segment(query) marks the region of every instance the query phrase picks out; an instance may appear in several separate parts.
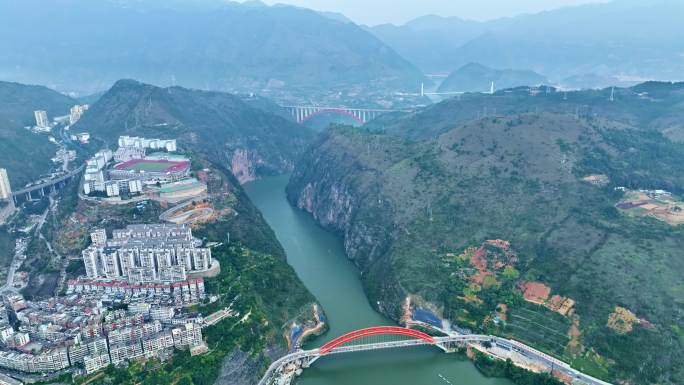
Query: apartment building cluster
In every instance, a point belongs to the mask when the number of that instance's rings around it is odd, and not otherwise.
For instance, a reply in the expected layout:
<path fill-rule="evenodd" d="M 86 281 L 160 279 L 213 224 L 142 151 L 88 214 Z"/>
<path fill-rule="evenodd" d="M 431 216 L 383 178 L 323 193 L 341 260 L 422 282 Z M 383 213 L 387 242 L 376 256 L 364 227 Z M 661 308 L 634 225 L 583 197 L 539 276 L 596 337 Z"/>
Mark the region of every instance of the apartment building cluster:
<path fill-rule="evenodd" d="M 175 139 L 150 139 L 137 137 L 121 136 L 118 141 L 119 147 L 114 153 L 110 150 L 102 150 L 88 161 L 83 189 L 85 194 L 101 193 L 108 197 L 116 198 L 122 195 L 135 195 L 140 194 L 152 187 L 158 187 L 162 184 L 176 182 L 188 177 L 190 172 L 190 159 L 172 153 L 177 151 L 177 144 Z M 156 151 L 147 155 L 147 150 Z"/>
<path fill-rule="evenodd" d="M 177 143 L 175 139 L 149 139 L 140 137 L 120 136 L 118 140 L 118 144 L 120 148 L 135 148 L 142 149 L 165 150 L 169 152 L 177 152 Z"/>
<path fill-rule="evenodd" d="M 155 357 L 163 360 L 169 357 L 175 349 L 190 349 L 191 354 L 200 354 L 207 351 L 201 332 L 202 318 L 175 313 L 175 308 L 151 305 L 143 302 L 130 304 L 127 309 L 109 310 L 97 295 L 74 294 L 36 302 L 26 301 L 19 295 L 12 294 L 4 297 L 0 310 L 0 367 L 28 373 L 42 373 L 62 370 L 77 365 L 84 368 L 88 374 L 112 364 L 117 365 L 141 358 Z M 9 315 L 16 321 L 11 325 Z"/>
<path fill-rule="evenodd" d="M 112 238 L 108 238 L 104 229 L 98 229 L 91 234 L 92 245 L 82 252 L 87 277 L 91 279 L 126 281 L 130 284 L 159 283 L 174 283 L 186 281 L 190 275 L 199 276 L 211 270 L 215 262 L 211 257 L 211 249 L 202 247 L 202 241 L 193 237 L 191 228 L 185 225 L 167 224 L 142 224 L 138 225 L 130 225 L 123 229 L 114 230 Z"/>
<path fill-rule="evenodd" d="M 80 279 L 67 281 L 67 294 L 90 294 L 100 296 L 104 302 L 119 304 L 143 303 L 161 306 L 183 307 L 196 304 L 205 298 L 205 287 L 203 278 L 198 278 L 170 283 L 150 283 L 132 284 L 126 281 L 91 279 Z"/>
<path fill-rule="evenodd" d="M 110 180 L 107 174 L 106 167 L 112 160 L 114 156 L 113 151 L 106 149 L 97 152 L 93 157 L 86 161 L 86 168 L 84 178 L 84 183 L 83 190 L 85 194 L 89 194 L 93 192 L 102 192 L 109 196 L 118 196 L 123 192 L 134 194 L 141 193 L 143 190 L 142 182 L 139 180 Z"/>

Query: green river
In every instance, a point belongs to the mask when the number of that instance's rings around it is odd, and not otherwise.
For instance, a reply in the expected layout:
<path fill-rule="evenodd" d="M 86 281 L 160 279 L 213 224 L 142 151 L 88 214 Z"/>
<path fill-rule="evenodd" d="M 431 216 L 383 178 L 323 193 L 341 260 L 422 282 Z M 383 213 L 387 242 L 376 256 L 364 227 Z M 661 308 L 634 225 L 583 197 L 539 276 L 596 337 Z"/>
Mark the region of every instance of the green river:
<path fill-rule="evenodd" d="M 370 306 L 362 288 L 358 270 L 346 257 L 340 240 L 317 225 L 309 215 L 294 208 L 287 202 L 284 190 L 288 179 L 287 175 L 268 178 L 247 184 L 246 190 L 253 202 L 261 211 L 287 253 L 288 261 L 305 285 L 319 301 L 328 319 L 330 328 L 329 332 L 312 342 L 310 346 L 319 346 L 336 336 L 361 328 L 382 325 L 394 325 L 395 323 L 379 314 Z M 455 355 L 446 354 L 433 347 L 419 347 L 403 349 L 330 356 L 320 359 L 297 380 L 298 385 L 512 385 L 510 381 L 503 379 L 489 379 L 480 374 L 470 361 Z"/>

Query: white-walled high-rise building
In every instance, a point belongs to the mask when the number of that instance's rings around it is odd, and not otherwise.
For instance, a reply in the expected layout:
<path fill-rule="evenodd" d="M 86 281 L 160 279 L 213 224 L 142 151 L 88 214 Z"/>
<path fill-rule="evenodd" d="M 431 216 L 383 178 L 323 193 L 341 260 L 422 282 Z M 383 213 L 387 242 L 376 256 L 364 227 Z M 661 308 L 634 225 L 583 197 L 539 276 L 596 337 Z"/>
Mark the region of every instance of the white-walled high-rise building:
<path fill-rule="evenodd" d="M 120 136 L 118 142 L 119 147 L 130 147 L 144 149 L 149 148 L 147 149 L 165 150 L 169 152 L 177 152 L 177 143 L 175 139 L 150 139 L 139 137 Z"/>
<path fill-rule="evenodd" d="M 48 128 L 49 126 L 49 122 L 47 112 L 43 110 L 36 110 L 38 111 L 34 111 L 35 120 L 36 122 L 36 126 L 40 128 Z"/>
<path fill-rule="evenodd" d="M 10 184 L 7 171 L 6 169 L 0 168 L 0 199 L 8 200 L 12 198 L 12 193 Z"/>
<path fill-rule="evenodd" d="M 114 230 L 110 239 L 106 239 L 106 233 L 100 229 L 93 232 L 98 241 L 93 240 L 93 244 L 82 252 L 87 277 L 96 279 L 101 278 L 112 280 L 125 279 L 132 283 L 169 282 L 185 281 L 190 273 L 199 273 L 211 270 L 213 266 L 210 249 L 201 247 L 202 241 L 192 236 L 191 228 L 185 225 L 159 224 L 147 224 L 145 225 L 130 225 L 123 229 Z M 101 240 L 104 236 L 104 246 Z"/>

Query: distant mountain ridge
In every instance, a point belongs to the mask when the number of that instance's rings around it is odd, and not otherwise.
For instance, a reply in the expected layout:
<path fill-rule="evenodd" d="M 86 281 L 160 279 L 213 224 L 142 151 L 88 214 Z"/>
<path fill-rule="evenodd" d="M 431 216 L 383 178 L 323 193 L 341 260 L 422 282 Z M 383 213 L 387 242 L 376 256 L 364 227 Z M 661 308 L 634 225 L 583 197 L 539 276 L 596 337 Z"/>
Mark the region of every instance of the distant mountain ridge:
<path fill-rule="evenodd" d="M 683 80 L 684 66 L 681 56 L 684 51 L 684 28 L 679 17 L 684 13 L 684 3 L 674 0 L 659 0 L 644 2 L 629 0 L 617 0 L 606 3 L 567 7 L 545 12 L 483 22 L 478 22 L 435 16 L 421 17 L 402 26 L 382 25 L 368 29 L 407 59 L 426 72 L 448 73 L 470 61 L 497 68 L 519 68 L 530 69 L 548 76 L 556 85 L 564 85 L 564 78 L 575 77 L 567 83 L 579 88 L 626 84 L 629 80 L 633 84 L 647 79 L 660 80 Z M 610 78 L 611 84 L 580 83 L 581 76 L 592 75 Z"/>
<path fill-rule="evenodd" d="M 258 92 L 264 89 L 293 89 L 302 93 L 333 89 L 340 91 L 386 88 L 406 89 L 420 83 L 423 74 L 371 34 L 352 23 L 346 22 L 339 16 L 325 15 L 306 9 L 287 6 L 266 6 L 260 3 L 240 3 L 211 0 L 185 2 L 176 0 L 112 1 L 65 0 L 61 2 L 0 0 L 0 35 L 9 37 L 0 42 L 0 78 L 45 84 L 61 90 L 74 90 L 84 94 L 101 91 L 120 78 L 133 78 L 159 85 L 181 85 L 203 89 Z"/>
<path fill-rule="evenodd" d="M 656 82 L 648 82 L 627 88 L 607 88 L 599 90 L 587 90 L 566 92 L 552 87 L 521 87 L 505 90 L 499 90 L 493 95 L 478 93 L 471 93 L 448 99 L 412 114 L 388 114 L 368 123 L 365 128 L 374 131 L 380 131 L 414 139 L 433 138 L 451 129 L 456 125 L 463 124 L 487 116 L 504 116 L 516 114 L 545 112 L 571 114 L 580 117 L 594 116 L 612 120 L 646 131 L 655 130 L 661 132 L 671 139 L 678 142 L 684 141 L 684 83 Z"/>
<path fill-rule="evenodd" d="M 484 66 L 477 63 L 469 63 L 451 73 L 439 87 L 438 92 L 489 92 L 493 81 L 494 89 L 503 89 L 512 88 L 520 86 L 529 86 L 548 85 L 549 81 L 546 77 L 533 71 L 525 70 L 501 69 L 496 69 Z"/>
<path fill-rule="evenodd" d="M 102 139 L 111 147 L 116 147 L 116 138 L 121 135 L 127 135 L 169 138 L 178 138 L 180 147 L 202 154 L 213 161 L 219 162 L 230 168 L 240 182 L 246 182 L 259 176 L 284 173 L 292 169 L 295 161 L 313 137 L 313 132 L 307 128 L 296 124 L 278 114 L 278 110 L 270 111 L 274 106 L 260 99 L 245 101 L 239 96 L 218 92 L 194 90 L 178 87 L 163 88 L 131 80 L 119 80 L 96 102 L 75 126 L 74 130 L 88 130 L 96 137 Z"/>

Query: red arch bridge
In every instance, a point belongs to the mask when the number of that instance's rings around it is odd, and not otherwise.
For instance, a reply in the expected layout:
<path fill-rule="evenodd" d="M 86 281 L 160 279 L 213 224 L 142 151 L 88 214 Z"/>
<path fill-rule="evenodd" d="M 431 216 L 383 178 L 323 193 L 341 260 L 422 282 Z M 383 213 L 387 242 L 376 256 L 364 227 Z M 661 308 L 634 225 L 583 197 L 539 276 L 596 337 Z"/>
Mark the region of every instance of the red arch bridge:
<path fill-rule="evenodd" d="M 381 114 L 398 111 L 400 110 L 384 109 L 360 108 L 337 107 L 323 106 L 281 106 L 286 109 L 296 121 L 298 123 L 303 123 L 317 116 L 328 113 L 332 113 L 349 117 L 358 123 L 363 124 L 374 119 Z"/>
<path fill-rule="evenodd" d="M 291 353 L 273 362 L 269 367 L 258 385 L 285 384 L 289 383 L 297 369 L 308 367 L 321 357 L 339 354 L 386 349 L 394 349 L 428 345 L 434 346 L 446 352 L 453 352 L 458 347 L 473 343 L 482 343 L 487 342 L 507 350 L 516 352 L 531 359 L 535 360 L 551 369 L 564 373 L 586 384 L 593 385 L 612 385 L 577 371 L 565 363 L 538 350 L 516 341 L 489 335 L 463 334 L 451 334 L 447 336 L 432 336 L 420 331 L 396 326 L 380 326 L 357 330 L 335 338 L 319 348 L 308 350 L 299 350 Z"/>

